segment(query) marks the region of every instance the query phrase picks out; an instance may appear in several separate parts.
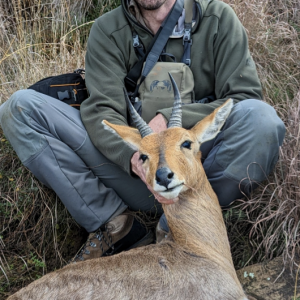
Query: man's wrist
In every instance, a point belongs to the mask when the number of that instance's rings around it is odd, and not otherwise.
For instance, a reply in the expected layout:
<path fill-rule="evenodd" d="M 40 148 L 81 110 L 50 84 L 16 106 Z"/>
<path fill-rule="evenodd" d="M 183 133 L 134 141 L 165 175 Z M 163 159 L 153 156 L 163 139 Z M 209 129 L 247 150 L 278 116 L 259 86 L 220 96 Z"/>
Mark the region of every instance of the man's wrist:
<path fill-rule="evenodd" d="M 159 132 L 163 131 L 163 130 L 167 129 L 167 123 L 163 115 L 159 113 L 149 122 L 149 125 L 153 131 L 158 133 Z"/>

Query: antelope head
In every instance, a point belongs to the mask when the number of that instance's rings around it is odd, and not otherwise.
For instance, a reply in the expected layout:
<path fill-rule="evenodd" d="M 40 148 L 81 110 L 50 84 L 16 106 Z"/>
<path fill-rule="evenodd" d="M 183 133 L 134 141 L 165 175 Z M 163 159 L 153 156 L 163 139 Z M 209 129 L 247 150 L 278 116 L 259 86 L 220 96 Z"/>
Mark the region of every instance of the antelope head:
<path fill-rule="evenodd" d="M 179 91 L 173 77 L 169 73 L 174 91 L 174 104 L 167 130 L 155 134 L 150 127 L 146 124 L 134 109 L 124 89 L 124 93 L 128 108 L 137 128 L 112 124 L 105 120 L 102 122 L 105 128 L 118 135 L 140 154 L 146 174 L 146 181 L 152 186 L 154 190 L 167 199 L 175 199 L 179 194 L 191 189 L 198 189 L 202 182 L 201 178 L 205 175 L 201 162 L 201 158 L 200 145 L 204 142 L 213 139 L 218 133 L 225 122 L 233 106 L 233 102 L 230 98 L 223 105 L 216 109 L 213 113 L 206 117 L 189 130 L 182 128 L 182 119 L 181 100 Z"/>

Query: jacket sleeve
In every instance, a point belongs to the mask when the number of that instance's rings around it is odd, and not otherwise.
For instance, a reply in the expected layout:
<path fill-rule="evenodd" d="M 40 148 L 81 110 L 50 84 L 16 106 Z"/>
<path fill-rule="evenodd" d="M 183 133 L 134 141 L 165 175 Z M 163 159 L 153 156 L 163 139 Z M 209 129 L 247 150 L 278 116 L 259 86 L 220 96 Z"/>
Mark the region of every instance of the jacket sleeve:
<path fill-rule="evenodd" d="M 248 40 L 245 30 L 235 13 L 230 6 L 223 4 L 223 8 L 218 18 L 218 29 L 215 33 L 210 47 L 213 51 L 214 67 L 211 71 L 214 72 L 214 82 L 210 83 L 214 86 L 214 92 L 217 100 L 206 104 L 197 103 L 183 106 L 183 128 L 190 128 L 207 115 L 211 113 L 214 109 L 223 104 L 227 99 L 232 98 L 236 103 L 242 100 L 249 99 L 262 99 L 262 91 L 260 81 L 257 74 L 256 68 L 249 51 Z M 163 109 L 157 112 L 162 113 L 166 119 L 170 119 L 171 109 Z M 193 44 L 192 51 L 197 51 L 197 45 Z M 200 26 L 199 30 L 203 29 Z"/>
<path fill-rule="evenodd" d="M 101 28 L 98 19 L 93 25 L 89 36 L 86 55 L 86 83 L 90 96 L 85 100 L 81 106 L 81 114 L 82 120 L 93 143 L 99 151 L 112 161 L 129 173 L 131 172 L 130 159 L 135 151 L 119 137 L 104 129 L 101 121 L 106 120 L 114 124 L 127 125 L 127 110 L 122 88 L 124 84 L 123 80 L 127 73 L 127 67 L 125 62 L 124 55 L 111 36 L 107 35 Z"/>

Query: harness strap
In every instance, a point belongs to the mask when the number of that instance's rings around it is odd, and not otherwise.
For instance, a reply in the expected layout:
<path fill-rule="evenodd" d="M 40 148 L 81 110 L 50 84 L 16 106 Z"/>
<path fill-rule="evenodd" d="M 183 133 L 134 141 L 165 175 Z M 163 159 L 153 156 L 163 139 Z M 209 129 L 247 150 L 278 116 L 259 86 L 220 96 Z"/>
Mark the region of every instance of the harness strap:
<path fill-rule="evenodd" d="M 142 43 L 140 43 L 140 40 L 138 35 L 136 31 L 133 29 L 132 33 L 133 41 L 133 46 L 137 55 L 138 55 L 139 60 L 143 59 L 143 58 L 145 54 L 144 48 Z"/>
<path fill-rule="evenodd" d="M 160 55 L 164 48 L 168 40 L 170 35 L 172 34 L 174 27 L 176 24 L 182 12 L 183 8 L 183 1 L 181 0 L 177 0 L 175 4 L 172 9 L 172 10 L 167 19 L 162 26 L 163 26 L 159 37 L 153 46 L 150 52 L 147 57 L 141 78 L 141 84 L 143 81 L 150 72 L 158 60 Z"/>
<path fill-rule="evenodd" d="M 185 14 L 184 31 L 183 40 L 183 44 L 184 52 L 182 58 L 182 62 L 189 66 L 191 65 L 191 52 L 192 40 L 191 36 L 192 32 L 192 27 L 193 9 L 194 1 L 192 0 L 184 0 Z"/>
<path fill-rule="evenodd" d="M 184 1 L 185 15 L 185 23 L 190 23 L 190 24 L 192 23 L 193 13 L 194 0 L 186 0 Z"/>

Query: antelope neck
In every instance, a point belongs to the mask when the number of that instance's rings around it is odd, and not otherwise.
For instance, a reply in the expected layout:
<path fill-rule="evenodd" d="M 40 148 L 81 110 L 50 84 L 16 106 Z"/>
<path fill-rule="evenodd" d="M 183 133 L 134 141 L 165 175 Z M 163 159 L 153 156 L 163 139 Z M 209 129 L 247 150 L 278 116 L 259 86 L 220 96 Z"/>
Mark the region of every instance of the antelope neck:
<path fill-rule="evenodd" d="M 189 252 L 202 257 L 209 257 L 217 263 L 221 263 L 227 265 L 231 265 L 232 261 L 227 235 L 226 229 L 221 211 L 217 198 L 210 185 L 207 181 L 200 190 L 192 191 L 190 190 L 180 195 L 179 199 L 176 203 L 169 205 L 163 205 L 163 207 L 174 242 L 184 248 Z"/>

